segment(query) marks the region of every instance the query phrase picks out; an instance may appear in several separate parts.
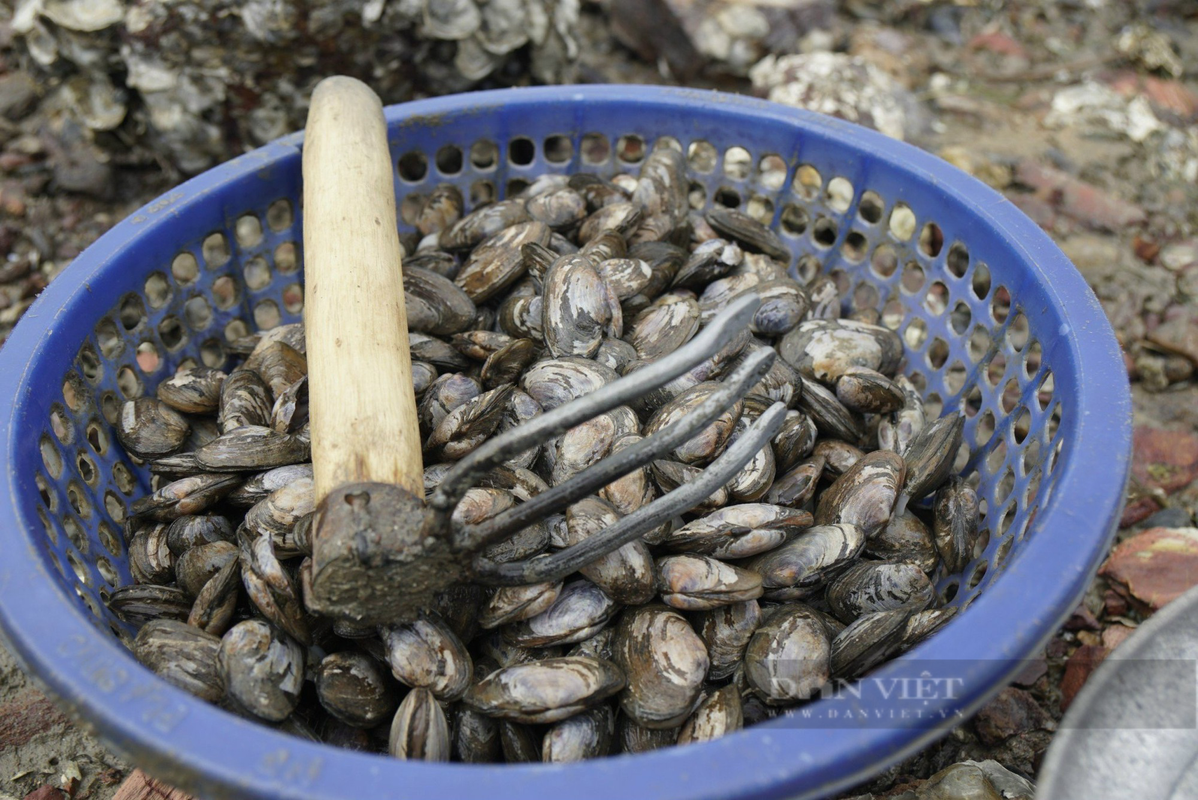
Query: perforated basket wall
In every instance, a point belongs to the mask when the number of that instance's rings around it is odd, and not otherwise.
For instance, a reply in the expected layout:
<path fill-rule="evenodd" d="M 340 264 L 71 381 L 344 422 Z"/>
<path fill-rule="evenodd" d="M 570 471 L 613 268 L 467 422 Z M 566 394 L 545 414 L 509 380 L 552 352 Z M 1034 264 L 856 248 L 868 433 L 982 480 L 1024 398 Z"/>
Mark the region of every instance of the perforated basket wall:
<path fill-rule="evenodd" d="M 964 712 L 982 703 L 1073 609 L 1117 522 L 1128 463 L 1129 403 L 1120 354 L 1100 309 L 1079 275 L 1041 232 L 999 195 L 926 154 L 846 123 L 739 97 L 644 87 L 575 87 L 486 93 L 399 106 L 387 110 L 402 217 L 412 208 L 405 200 L 445 181 L 460 186 L 472 205 L 511 193 L 542 172 L 631 172 L 663 138 L 685 150 L 693 171 L 692 204 L 736 206 L 773 225 L 793 251 L 792 273 L 807 280 L 822 269 L 835 276 L 852 308 L 875 307 L 906 344 L 906 369 L 934 411 L 964 408 L 968 418 L 957 466 L 977 484 L 989 545 L 962 575 L 940 581 L 943 598 L 968 609 L 939 634 L 877 675 L 902 677 L 907 663 L 960 660 L 964 694 L 931 701 Z M 235 160 L 179 187 L 122 223 L 76 260 L 32 308 L 0 355 L 6 402 L 0 456 L 7 491 L 0 494 L 0 619 L 18 655 L 72 708 L 135 760 L 189 787 L 251 795 L 356 797 L 404 786 L 414 795 L 468 791 L 484 779 L 494 796 L 606 796 L 627 790 L 663 797 L 750 796 L 823 791 L 861 779 L 946 729 L 931 718 L 900 725 L 812 730 L 780 721 L 698 747 L 561 769 L 406 764 L 301 742 L 208 707 L 151 676 L 118 644 L 131 633 L 104 608 L 105 594 L 130 580 L 121 528 L 128 503 L 149 488 L 148 477 L 116 445 L 113 424 L 123 400 L 147 393 L 183 364 L 227 365 L 226 342 L 250 331 L 301 320 L 303 303 L 298 134 Z M 859 702 L 884 709 L 892 701 L 867 685 Z"/>

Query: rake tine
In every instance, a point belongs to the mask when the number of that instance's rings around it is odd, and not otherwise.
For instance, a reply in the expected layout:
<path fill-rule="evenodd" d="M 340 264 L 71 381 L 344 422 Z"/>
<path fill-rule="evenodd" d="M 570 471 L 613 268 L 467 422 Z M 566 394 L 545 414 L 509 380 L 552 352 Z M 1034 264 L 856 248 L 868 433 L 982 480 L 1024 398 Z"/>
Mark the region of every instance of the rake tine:
<path fill-rule="evenodd" d="M 450 513 L 465 493 L 481 476 L 506 459 L 615 407 L 627 404 L 644 393 L 677 377 L 723 348 L 736 333 L 747 326 L 761 302 L 756 293 L 750 292 L 735 299 L 692 340 L 669 356 L 601 388 L 587 396 L 576 399 L 486 442 L 460 461 L 447 474 L 427 502 L 429 507 L 442 514 Z"/>
<path fill-rule="evenodd" d="M 620 520 L 617 524 L 575 545 L 550 555 L 523 561 L 500 564 L 477 556 L 473 566 L 473 580 L 488 585 L 520 585 L 558 580 L 642 535 L 663 522 L 689 510 L 733 477 L 762 447 L 767 445 L 780 428 L 787 410 L 783 403 L 775 403 L 750 426 L 747 431 L 707 468 L 697 480 L 680 487 Z"/>
<path fill-rule="evenodd" d="M 762 349 L 749 355 L 718 389 L 714 390 L 698 407 L 660 432 L 594 464 L 565 482 L 522 503 L 495 517 L 461 531 L 462 540 L 457 546 L 461 549 L 473 550 L 486 545 L 593 492 L 605 485 L 660 457 L 673 448 L 687 441 L 717 418 L 748 391 L 769 369 L 776 355 L 772 349 Z"/>

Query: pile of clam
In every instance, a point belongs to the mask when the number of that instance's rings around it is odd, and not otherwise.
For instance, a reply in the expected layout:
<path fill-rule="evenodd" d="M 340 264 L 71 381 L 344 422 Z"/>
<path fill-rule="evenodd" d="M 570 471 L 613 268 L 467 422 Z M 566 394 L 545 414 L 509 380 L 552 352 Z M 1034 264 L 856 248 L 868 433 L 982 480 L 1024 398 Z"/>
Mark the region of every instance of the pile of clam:
<path fill-rule="evenodd" d="M 781 355 L 758 384 L 710 426 L 670 454 L 489 548 L 487 558 L 507 562 L 574 545 L 697 475 L 776 400 L 790 407 L 783 429 L 732 480 L 693 509 L 558 582 L 496 589 L 459 585 L 412 623 L 376 627 L 319 618 L 304 607 L 313 489 L 307 421 L 305 341 L 300 325 L 284 326 L 233 344 L 244 360 L 229 373 L 193 366 L 160 383 L 156 395 L 128 402 L 119 420 L 119 441 L 154 473 L 156 492 L 135 502 L 126 528 L 134 584 L 113 591 L 108 605 L 138 632 L 135 655 L 167 680 L 227 709 L 318 741 L 405 758 L 475 762 L 569 761 L 716 738 L 806 701 L 831 680 L 854 678 L 917 643 L 951 618 L 955 608 L 942 608 L 933 581 L 962 570 L 985 547 L 975 490 L 951 473 L 962 439 L 962 417 L 928 418 L 916 388 L 899 373 L 902 344 L 871 309 L 844 319 L 835 282 L 822 275 L 805 286 L 787 274 L 791 254 L 769 227 L 734 209 L 691 210 L 684 155 L 664 146 L 648 155 L 638 176 L 545 175 L 509 199 L 464 213 L 461 193 L 447 184 L 408 204 L 419 232 L 405 238 L 404 273 L 414 378 L 424 445 L 426 491 L 434 489 L 450 465 L 491 437 L 676 351 L 735 296 L 752 289 L 764 299 L 750 326 L 718 353 L 668 384 L 515 457 L 471 489 L 454 514 L 463 525 L 487 520 L 664 427 L 697 405 L 743 356 L 771 346 Z"/>

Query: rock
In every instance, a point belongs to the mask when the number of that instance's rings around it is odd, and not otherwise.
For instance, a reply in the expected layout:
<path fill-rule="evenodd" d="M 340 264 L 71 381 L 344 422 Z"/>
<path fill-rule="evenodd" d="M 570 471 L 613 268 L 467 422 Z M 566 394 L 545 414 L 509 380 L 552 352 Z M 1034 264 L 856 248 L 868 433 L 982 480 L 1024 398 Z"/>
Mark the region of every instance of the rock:
<path fill-rule="evenodd" d="M 1126 615 L 1129 610 L 1129 604 L 1126 597 L 1113 589 L 1108 589 L 1105 594 L 1104 599 L 1104 612 L 1109 617 L 1118 617 Z"/>
<path fill-rule="evenodd" d="M 1144 529 L 1157 527 L 1172 528 L 1183 528 L 1193 526 L 1194 521 L 1190 513 L 1181 508 L 1165 508 L 1151 515 L 1136 526 Z"/>
<path fill-rule="evenodd" d="M 1148 610 L 1156 611 L 1198 583 L 1198 528 L 1154 528 L 1146 530 L 1118 544 L 1098 572 L 1124 589 L 1129 596 Z"/>
<path fill-rule="evenodd" d="M 14 72 L 0 77 L 0 115 L 10 120 L 16 121 L 28 115 L 36 105 L 37 97 L 37 84 L 29 74 L 24 72 Z"/>
<path fill-rule="evenodd" d="M 1030 187 L 1043 199 L 1057 207 L 1061 213 L 1091 228 L 1116 232 L 1127 226 L 1141 224 L 1146 221 L 1145 211 L 1125 199 L 1114 196 L 1095 186 L 1053 167 L 1044 165 L 1032 160 L 1023 160 L 1016 167 L 1016 179 L 1021 183 Z"/>
<path fill-rule="evenodd" d="M 1012 178 L 1012 171 L 1009 166 L 994 161 L 979 153 L 973 149 L 961 146 L 948 146 L 940 150 L 938 155 L 943 159 L 974 176 L 996 189 L 1001 190 L 1010 185 Z"/>
<path fill-rule="evenodd" d="M 1135 632 L 1136 628 L 1121 624 L 1115 624 L 1103 631 L 1101 643 L 1103 647 L 1109 650 L 1113 650 Z"/>
<path fill-rule="evenodd" d="M 1064 628 L 1071 631 L 1096 631 L 1101 629 L 1101 626 L 1093 613 L 1087 608 L 1085 604 L 1080 604 L 1077 608 L 1065 623 Z"/>
<path fill-rule="evenodd" d="M 1012 680 L 1015 685 L 1023 687 L 1030 687 L 1034 685 L 1046 674 L 1048 669 L 1047 660 L 1044 658 L 1035 658 L 1027 661 L 1019 672 Z"/>
<path fill-rule="evenodd" d="M 927 125 L 927 114 L 913 94 L 904 89 L 882 70 L 861 58 L 839 53 L 816 52 L 782 57 L 767 56 L 753 67 L 749 74 L 755 89 L 773 101 L 832 115 L 870 127 L 896 139 L 910 139 L 919 136 Z"/>
<path fill-rule="evenodd" d="M 67 796 L 63 791 L 56 787 L 46 784 L 25 795 L 24 800 L 66 800 Z"/>
<path fill-rule="evenodd" d="M 1065 712 L 1088 678 L 1110 652 L 1102 645 L 1083 645 L 1075 650 L 1066 663 L 1064 676 L 1061 683 L 1061 700 L 1060 711 Z"/>
<path fill-rule="evenodd" d="M 1162 247 L 1159 255 L 1160 263 L 1167 268 L 1174 271 L 1180 271 L 1189 266 L 1198 262 L 1198 239 L 1188 239 L 1183 241 L 1170 243 Z"/>
<path fill-rule="evenodd" d="M 1121 244 L 1116 237 L 1090 233 L 1079 233 L 1060 241 L 1061 249 L 1069 258 L 1088 281 L 1094 282 L 1120 269 Z"/>
<path fill-rule="evenodd" d="M 1012 736 L 1034 730 L 1044 729 L 1055 730 L 1055 723 L 1027 691 L 1013 687 L 1007 687 L 977 713 L 973 721 L 974 729 L 983 743 L 989 746 L 993 746 Z"/>
<path fill-rule="evenodd" d="M 1035 787 L 1030 781 L 1012 772 L 996 761 L 992 760 L 985 760 L 980 762 L 968 761 L 963 763 L 974 764 L 980 768 L 997 791 L 1007 800 L 1033 800 L 1035 792 Z"/>
<path fill-rule="evenodd" d="M 1161 507 L 1154 498 L 1146 496 L 1137 496 L 1129 499 L 1124 509 L 1120 522 L 1120 528 L 1127 528 L 1138 524 L 1157 512 Z"/>
<path fill-rule="evenodd" d="M 951 766 L 933 775 L 917 794 L 918 800 L 1004 800 L 1002 796 L 976 763 L 963 762 Z"/>
<path fill-rule="evenodd" d="M 1148 101 L 1143 96 L 1136 96 L 1129 100 L 1121 96 L 1110 87 L 1093 81 L 1088 81 L 1081 84 L 1062 88 L 1052 98 L 1051 109 L 1044 119 L 1046 127 L 1107 131 L 1123 135 L 1135 142 L 1143 142 L 1155 132 L 1164 127 L 1155 115 Z"/>
<path fill-rule="evenodd" d="M 1143 486 L 1157 488 L 1167 492 L 1172 492 L 1185 486 L 1198 478 L 1198 436 L 1184 430 L 1165 430 L 1143 425 L 1135 426 L 1133 434 L 1133 457 L 1132 472 L 1134 479 Z"/>

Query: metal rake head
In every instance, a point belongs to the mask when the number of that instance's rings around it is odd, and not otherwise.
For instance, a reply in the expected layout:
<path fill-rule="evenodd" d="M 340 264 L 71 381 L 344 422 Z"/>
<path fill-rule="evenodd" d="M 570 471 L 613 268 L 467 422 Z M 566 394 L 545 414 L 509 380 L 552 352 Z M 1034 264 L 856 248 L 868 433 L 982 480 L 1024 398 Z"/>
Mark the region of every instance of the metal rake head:
<path fill-rule="evenodd" d="M 437 592 L 464 581 L 493 586 L 530 584 L 560 579 L 692 508 L 725 484 L 778 432 L 787 410 L 781 402 L 773 404 L 695 480 L 681 486 L 627 516 L 594 536 L 550 555 L 500 564 L 481 555 L 484 549 L 668 453 L 709 426 L 768 372 L 777 353 L 767 347 L 749 353 L 716 389 L 690 413 L 652 435 L 597 462 L 565 482 L 480 523 L 468 526 L 453 521 L 452 513 L 467 491 L 501 463 L 598 415 L 628 403 L 674 379 L 716 354 L 747 327 L 761 301 L 754 292 L 737 297 L 690 342 L 662 359 L 489 440 L 456 463 L 425 502 L 398 487 L 380 483 L 350 484 L 333 491 L 318 507 L 312 527 L 331 530 L 329 551 L 344 555 L 309 602 L 324 613 L 364 621 L 381 622 L 409 619 L 431 605 Z M 314 555 L 318 571 L 322 565 L 319 538 Z"/>

